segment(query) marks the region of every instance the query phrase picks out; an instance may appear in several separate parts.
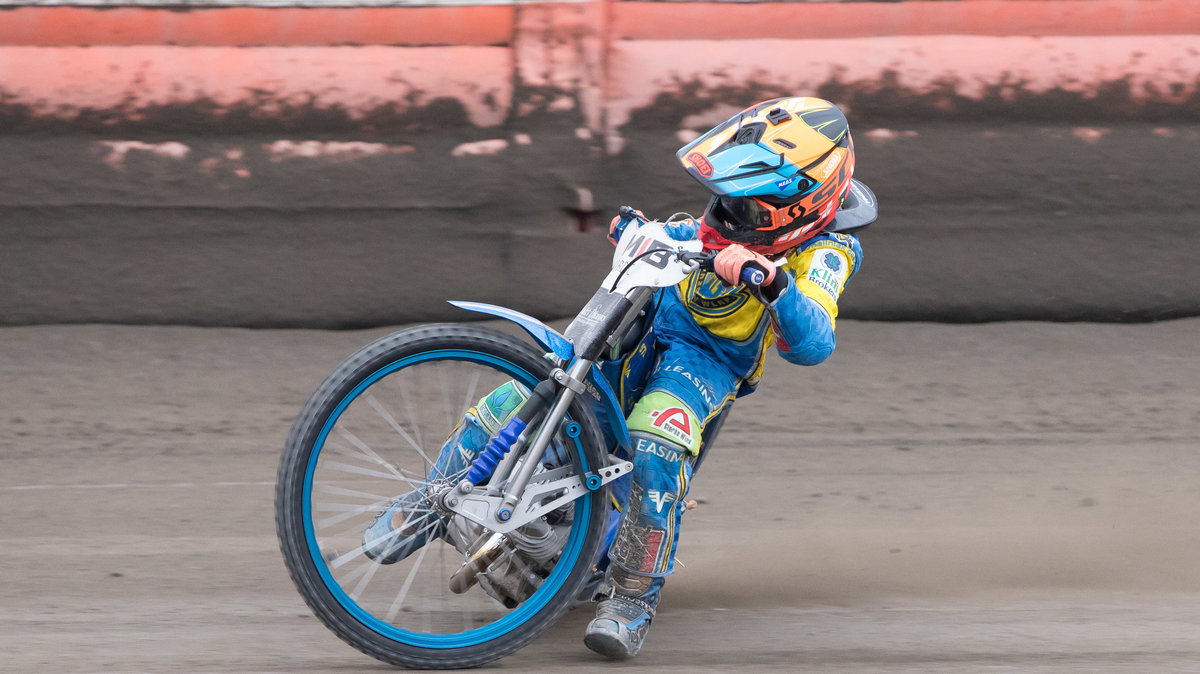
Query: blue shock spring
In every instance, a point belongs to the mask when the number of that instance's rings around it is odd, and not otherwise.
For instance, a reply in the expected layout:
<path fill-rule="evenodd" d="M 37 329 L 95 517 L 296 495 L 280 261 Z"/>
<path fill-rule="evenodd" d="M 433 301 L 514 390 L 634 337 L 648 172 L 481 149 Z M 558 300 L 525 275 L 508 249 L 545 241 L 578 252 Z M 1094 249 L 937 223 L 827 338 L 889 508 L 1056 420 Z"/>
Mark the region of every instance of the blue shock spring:
<path fill-rule="evenodd" d="M 526 422 L 518 418 L 514 418 L 489 441 L 486 447 L 474 461 L 466 477 L 471 484 L 477 485 L 490 478 L 493 472 L 501 460 L 510 450 L 513 444 L 526 427 Z"/>

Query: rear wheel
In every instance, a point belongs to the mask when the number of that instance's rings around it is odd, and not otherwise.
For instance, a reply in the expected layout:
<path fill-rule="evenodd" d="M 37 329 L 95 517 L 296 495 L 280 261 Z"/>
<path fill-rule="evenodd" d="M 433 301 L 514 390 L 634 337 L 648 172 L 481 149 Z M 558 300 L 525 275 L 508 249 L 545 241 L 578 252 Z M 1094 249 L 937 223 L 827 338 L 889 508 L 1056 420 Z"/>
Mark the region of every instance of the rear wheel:
<path fill-rule="evenodd" d="M 534 347 L 505 334 L 479 327 L 449 325 L 412 328 L 384 337 L 351 356 L 318 389 L 295 422 L 281 459 L 276 496 L 277 530 L 290 575 L 315 614 L 342 639 L 371 656 L 393 664 L 416 668 L 459 668 L 479 665 L 514 652 L 554 624 L 589 578 L 605 528 L 604 489 L 593 491 L 546 515 L 535 527 L 547 536 L 523 548 L 518 536 L 505 537 L 506 553 L 462 595 L 450 590 L 451 579 L 462 566 L 464 554 L 492 539 L 489 532 L 438 511 L 428 497 L 440 487 L 456 483 L 471 463 L 469 443 L 462 439 L 468 412 L 485 396 L 511 382 L 527 390 L 549 376 L 551 365 Z M 596 470 L 603 455 L 603 437 L 593 414 L 577 399 L 553 445 L 558 462 L 546 468 L 581 466 L 585 472 Z M 399 500 L 418 526 L 399 530 L 413 535 L 400 559 L 384 564 L 363 553 L 370 547 L 363 534 L 385 508 Z"/>

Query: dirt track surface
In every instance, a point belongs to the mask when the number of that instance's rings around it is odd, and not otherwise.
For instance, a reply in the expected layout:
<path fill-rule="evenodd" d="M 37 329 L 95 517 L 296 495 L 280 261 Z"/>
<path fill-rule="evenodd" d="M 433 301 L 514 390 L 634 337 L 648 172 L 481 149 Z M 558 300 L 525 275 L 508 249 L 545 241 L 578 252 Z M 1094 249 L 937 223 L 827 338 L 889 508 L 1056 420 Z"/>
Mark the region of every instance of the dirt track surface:
<path fill-rule="evenodd" d="M 995 672 L 1197 671 L 1200 666 L 1200 479 L 1200 362 L 1194 354 L 1200 319 L 1141 325 L 1007 323 L 970 326 L 842 322 L 840 351 L 823 367 L 798 369 L 774 360 L 760 393 L 741 401 L 691 492 L 704 503 L 686 518 L 679 573 L 668 586 L 662 612 L 641 658 L 615 667 L 677 671 Z M 312 617 L 286 576 L 274 538 L 272 500 L 277 454 L 293 416 L 319 380 L 355 347 L 386 331 L 330 332 L 83 326 L 10 328 L 0 333 L 0 671 L 382 671 L 388 669 L 338 641 Z M 577 610 L 542 640 L 493 666 L 502 672 L 612 671 L 581 645 L 585 612 Z"/>

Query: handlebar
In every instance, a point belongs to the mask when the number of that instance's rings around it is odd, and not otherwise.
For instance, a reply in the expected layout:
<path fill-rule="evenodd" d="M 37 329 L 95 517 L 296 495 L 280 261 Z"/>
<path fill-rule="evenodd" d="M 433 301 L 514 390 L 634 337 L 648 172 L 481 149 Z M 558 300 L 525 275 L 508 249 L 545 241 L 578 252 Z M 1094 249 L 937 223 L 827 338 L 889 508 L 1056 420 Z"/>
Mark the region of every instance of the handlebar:
<path fill-rule="evenodd" d="M 747 285 L 759 287 L 765 283 L 768 271 L 756 263 L 750 262 L 743 266 L 740 275 L 740 280 Z M 696 263 L 699 268 L 709 271 L 714 271 L 713 263 L 716 253 L 704 251 L 702 252 L 681 252 L 677 253 L 679 259 L 685 262 Z M 644 216 L 631 206 L 623 205 L 618 208 L 618 220 L 616 227 L 618 232 L 624 229 L 631 221 L 644 220 Z"/>
<path fill-rule="evenodd" d="M 762 269 L 758 264 L 751 262 L 743 266 L 740 276 L 741 281 L 747 285 L 758 286 L 763 285 L 767 277 L 766 270 Z M 684 252 L 679 253 L 680 259 L 686 262 L 696 262 L 699 268 L 709 271 L 714 271 L 713 261 L 717 254 L 705 251 L 697 253 Z"/>

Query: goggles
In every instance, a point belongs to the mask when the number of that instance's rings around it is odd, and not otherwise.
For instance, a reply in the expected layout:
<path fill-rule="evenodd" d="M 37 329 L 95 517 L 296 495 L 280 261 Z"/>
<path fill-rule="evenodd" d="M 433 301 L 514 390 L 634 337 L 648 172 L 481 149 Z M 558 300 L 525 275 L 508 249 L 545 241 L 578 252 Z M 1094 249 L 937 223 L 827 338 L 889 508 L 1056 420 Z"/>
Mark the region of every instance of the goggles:
<path fill-rule="evenodd" d="M 716 214 L 726 226 L 725 237 L 736 242 L 742 234 L 753 237 L 764 232 L 780 230 L 791 225 L 803 225 L 816 220 L 820 214 L 815 212 L 809 214 L 801 203 L 802 196 L 787 204 L 773 204 L 759 197 L 738 197 L 722 196 L 716 198 Z"/>

